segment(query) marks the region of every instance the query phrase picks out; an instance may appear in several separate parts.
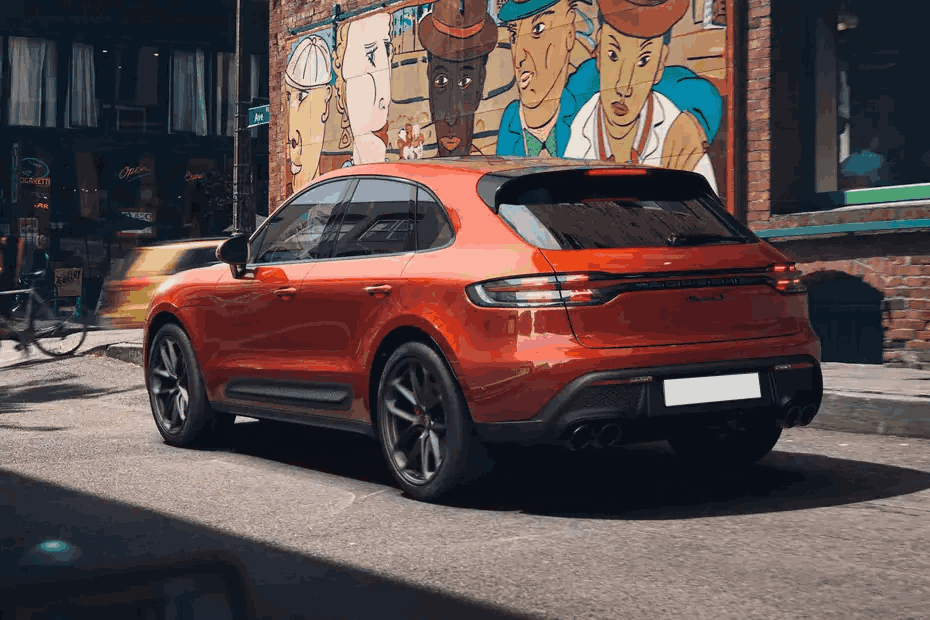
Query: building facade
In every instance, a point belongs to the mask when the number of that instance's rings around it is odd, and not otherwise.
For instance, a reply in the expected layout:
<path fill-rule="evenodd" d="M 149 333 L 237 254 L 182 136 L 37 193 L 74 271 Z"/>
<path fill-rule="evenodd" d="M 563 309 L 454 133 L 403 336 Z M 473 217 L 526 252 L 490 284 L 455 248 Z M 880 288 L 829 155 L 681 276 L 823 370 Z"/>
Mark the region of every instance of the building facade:
<path fill-rule="evenodd" d="M 825 361 L 930 365 L 930 191 L 915 102 L 905 100 L 901 77 L 910 69 L 914 37 L 896 36 L 887 16 L 862 0 L 835 1 L 765 0 L 353 0 L 340 4 L 270 0 L 270 97 L 269 202 L 276 205 L 323 173 L 356 163 L 471 154 L 549 156 L 633 162 L 697 171 L 706 177 L 732 213 L 797 260 L 809 283 L 812 320 L 823 342 Z"/>
<path fill-rule="evenodd" d="M 222 234 L 223 223 L 232 221 L 229 206 L 213 196 L 229 177 L 233 155 L 234 99 L 235 3 L 231 0 L 204 0 L 194 3 L 169 0 L 6 0 L 0 8 L 0 201 L 0 232 L 18 234 L 26 241 L 24 272 L 29 270 L 32 246 L 47 239 L 52 261 L 85 266 L 84 279 L 95 289 L 108 271 L 111 260 L 139 242 Z M 267 98 L 267 1 L 244 0 L 244 61 L 249 64 L 247 94 L 257 99 Z M 252 131 L 259 205 L 267 204 L 267 127 Z M 87 290 L 85 305 L 93 307 L 95 291 Z"/>
<path fill-rule="evenodd" d="M 794 257 L 809 277 L 811 318 L 822 338 L 825 360 L 930 367 L 930 150 L 919 90 L 909 87 L 909 80 L 921 70 L 917 46 L 930 8 L 910 5 L 906 20 L 883 11 L 878 4 L 857 0 L 749 0 L 747 19 L 747 221 L 757 232 Z"/>

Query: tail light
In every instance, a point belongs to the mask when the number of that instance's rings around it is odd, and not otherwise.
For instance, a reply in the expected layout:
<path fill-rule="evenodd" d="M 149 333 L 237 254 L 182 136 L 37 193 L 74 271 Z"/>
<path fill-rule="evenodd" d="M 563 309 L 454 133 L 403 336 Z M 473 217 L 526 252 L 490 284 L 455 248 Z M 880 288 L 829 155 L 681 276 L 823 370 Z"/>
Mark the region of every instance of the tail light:
<path fill-rule="evenodd" d="M 797 270 L 795 263 L 774 264 L 770 269 L 772 276 L 770 282 L 774 289 L 779 292 L 785 294 L 798 294 L 807 292 L 806 286 L 801 281 L 800 274 Z"/>
<path fill-rule="evenodd" d="M 549 276 L 531 276 L 501 279 L 469 285 L 466 290 L 470 300 L 478 306 L 524 308 L 562 306 L 586 306 L 600 304 L 607 300 L 605 292 L 593 285 L 589 276 L 585 274 L 558 274 Z"/>

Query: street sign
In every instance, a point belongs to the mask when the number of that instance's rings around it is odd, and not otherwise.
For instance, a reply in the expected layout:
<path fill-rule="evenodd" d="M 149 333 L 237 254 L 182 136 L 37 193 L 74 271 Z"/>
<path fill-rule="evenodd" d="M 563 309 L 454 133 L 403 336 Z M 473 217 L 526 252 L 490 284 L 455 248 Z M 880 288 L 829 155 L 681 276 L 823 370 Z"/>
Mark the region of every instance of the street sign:
<path fill-rule="evenodd" d="M 270 119 L 269 104 L 248 109 L 248 128 L 270 123 Z"/>

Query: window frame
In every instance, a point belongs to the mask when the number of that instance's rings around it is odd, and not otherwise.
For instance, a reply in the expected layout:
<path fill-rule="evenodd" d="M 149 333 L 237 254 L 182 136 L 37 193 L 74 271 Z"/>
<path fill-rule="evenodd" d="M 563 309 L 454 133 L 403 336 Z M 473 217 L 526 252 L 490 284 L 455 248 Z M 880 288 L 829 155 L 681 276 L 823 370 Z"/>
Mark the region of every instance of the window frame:
<path fill-rule="evenodd" d="M 416 191 L 419 185 L 415 182 L 405 178 L 374 174 L 372 175 L 354 175 L 349 177 L 355 181 L 350 195 L 344 198 L 342 202 L 339 225 L 341 227 L 343 219 L 349 207 L 352 203 L 352 199 L 361 181 L 367 180 L 391 182 L 408 186 L 411 191 L 408 208 L 408 219 L 413 225 L 413 233 L 407 241 L 408 248 L 400 252 L 395 252 L 356 256 L 331 256 L 324 260 L 338 260 L 369 259 L 390 256 L 397 256 L 415 253 L 417 247 L 416 224 Z"/>
<path fill-rule="evenodd" d="M 338 177 L 308 186 L 293 196 L 272 213 L 253 234 L 250 240 L 250 251 L 249 262 L 245 268 L 252 269 L 266 266 L 316 262 L 332 260 L 330 256 L 325 257 L 300 259 L 283 261 L 254 262 L 259 255 L 259 249 L 266 244 L 261 236 L 273 224 L 274 215 L 293 206 L 306 194 L 325 185 L 336 183 L 345 183 L 346 187 L 342 191 L 339 198 L 333 206 L 334 216 L 338 218 L 340 225 L 344 211 L 344 207 L 349 196 L 353 194 L 358 180 L 351 177 Z"/>
<path fill-rule="evenodd" d="M 417 196 L 414 214 L 414 226 L 416 242 L 416 252 L 421 253 L 431 252 L 449 247 L 453 245 L 456 239 L 456 231 L 451 217 L 449 216 L 448 211 L 433 191 L 421 184 L 417 184 L 417 189 L 422 191 L 433 198 L 439 209 L 440 215 L 445 218 L 449 225 L 452 234 L 450 240 L 444 245 L 420 249 L 419 234 L 419 221 L 417 217 L 419 209 L 419 196 Z"/>

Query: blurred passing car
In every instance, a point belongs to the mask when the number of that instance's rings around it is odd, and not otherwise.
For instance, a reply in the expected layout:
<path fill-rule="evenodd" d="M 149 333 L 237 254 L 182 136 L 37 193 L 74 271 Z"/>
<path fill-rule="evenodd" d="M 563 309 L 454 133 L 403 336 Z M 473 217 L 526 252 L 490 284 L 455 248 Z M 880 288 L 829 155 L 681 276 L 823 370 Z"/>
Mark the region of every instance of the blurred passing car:
<path fill-rule="evenodd" d="M 132 329 L 142 327 L 147 309 L 157 287 L 169 276 L 179 272 L 218 263 L 215 253 L 218 246 L 225 238 L 214 238 L 162 243 L 134 248 L 123 258 L 116 262 L 105 282 L 97 305 L 96 314 L 99 326 L 117 329 Z"/>
<path fill-rule="evenodd" d="M 414 498 L 433 501 L 472 475 L 485 442 L 550 443 L 580 449 L 665 439 L 683 458 L 716 466 L 738 467 L 757 462 L 774 447 L 784 427 L 810 423 L 821 403 L 820 345 L 808 319 L 805 290 L 793 263 L 729 215 L 702 176 L 688 172 L 587 162 L 466 157 L 356 166 L 329 173 L 290 199 L 249 238 L 235 235 L 221 245 L 217 256 L 227 264 L 171 276 L 152 301 L 145 323 L 145 373 L 157 429 L 169 444 L 184 446 L 221 437 L 237 415 L 352 430 L 378 438 L 394 479 Z"/>

